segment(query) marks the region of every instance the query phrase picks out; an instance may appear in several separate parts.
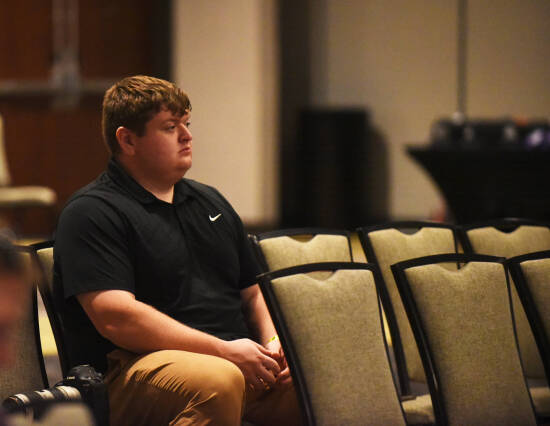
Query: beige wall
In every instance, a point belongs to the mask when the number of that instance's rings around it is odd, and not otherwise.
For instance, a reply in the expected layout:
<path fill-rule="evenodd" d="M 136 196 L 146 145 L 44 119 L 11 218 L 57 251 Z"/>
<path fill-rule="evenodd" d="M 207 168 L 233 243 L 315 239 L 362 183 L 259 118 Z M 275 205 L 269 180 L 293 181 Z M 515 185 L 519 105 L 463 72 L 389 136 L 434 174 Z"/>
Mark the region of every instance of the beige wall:
<path fill-rule="evenodd" d="M 549 93 L 550 73 L 550 1 L 530 0 L 501 0 L 497 3 L 486 0 L 482 1 L 469 0 L 470 8 L 468 66 L 468 83 L 467 104 L 469 114 L 477 116 L 513 115 L 517 116 L 550 118 L 550 97 Z"/>
<path fill-rule="evenodd" d="M 372 123 L 381 133 L 386 142 L 389 154 L 390 215 L 397 218 L 426 217 L 440 205 L 439 195 L 426 174 L 405 154 L 405 145 L 427 140 L 430 123 L 435 117 L 451 114 L 456 106 L 456 1 L 425 0 L 421 2 L 404 0 L 356 0 L 336 1 L 326 0 L 325 31 L 313 28 L 314 34 L 328 34 L 325 46 L 317 47 L 316 58 L 320 62 L 312 67 L 318 72 L 313 77 L 314 82 L 321 80 L 325 90 L 314 90 L 320 96 L 314 100 L 317 104 L 366 106 L 371 112 Z"/>
<path fill-rule="evenodd" d="M 174 68 L 173 73 L 175 81 L 189 93 L 193 107 L 191 130 L 194 138 L 194 151 L 193 166 L 188 177 L 213 185 L 225 195 L 247 223 L 273 220 L 276 208 L 276 154 L 278 101 L 275 4 L 274 0 L 246 0 L 214 1 L 174 0 Z"/>
<path fill-rule="evenodd" d="M 426 142 L 433 119 L 451 114 L 457 109 L 457 20 L 458 0 L 309 0 L 312 6 L 311 29 L 312 80 L 313 104 L 321 106 L 364 106 L 371 110 L 373 124 L 385 137 L 389 154 L 390 186 L 390 213 L 395 218 L 424 218 L 432 216 L 442 203 L 440 194 L 428 175 L 405 154 L 405 145 Z M 278 158 L 277 154 L 278 130 L 276 0 L 174 0 L 175 80 L 190 92 L 194 108 L 192 129 L 195 137 L 195 161 L 190 177 L 215 185 L 224 193 L 247 222 L 272 221 L 276 216 Z M 550 44 L 550 2 L 538 0 L 469 0 L 468 24 L 467 112 L 473 117 L 498 117 L 506 114 L 543 117 L 550 117 L 550 99 L 545 88 L 549 80 L 550 58 L 547 51 Z"/>
<path fill-rule="evenodd" d="M 390 213 L 395 218 L 424 218 L 433 216 L 441 204 L 440 193 L 431 180 L 405 153 L 405 145 L 427 141 L 431 122 L 438 117 L 450 115 L 457 107 L 457 0 L 323 0 L 312 19 L 313 84 L 314 102 L 319 105 L 364 105 L 372 111 L 374 124 L 386 138 L 390 155 Z M 508 0 L 504 1 L 470 0 L 468 13 L 467 92 L 467 113 L 474 117 L 497 117 L 508 114 L 532 117 L 550 117 L 550 98 L 547 94 L 550 65 L 549 44 L 550 2 L 531 0 Z"/>

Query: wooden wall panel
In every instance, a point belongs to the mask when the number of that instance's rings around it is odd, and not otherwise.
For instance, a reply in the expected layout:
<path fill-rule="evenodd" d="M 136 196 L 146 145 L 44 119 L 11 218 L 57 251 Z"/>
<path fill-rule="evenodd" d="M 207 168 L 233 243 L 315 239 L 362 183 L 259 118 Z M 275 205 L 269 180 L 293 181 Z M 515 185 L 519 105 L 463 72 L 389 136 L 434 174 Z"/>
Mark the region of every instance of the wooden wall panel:
<path fill-rule="evenodd" d="M 13 185 L 44 185 L 53 188 L 58 193 L 58 201 L 52 214 L 37 208 L 20 215 L 20 212 L 0 213 L 11 224 L 17 226 L 19 234 L 47 235 L 54 229 L 56 216 L 72 193 L 95 178 L 105 167 L 108 157 L 101 135 L 101 104 L 104 87 L 85 97 L 67 97 L 68 93 L 53 93 L 43 89 L 20 94 L 2 91 L 2 82 L 16 80 L 22 84 L 31 79 L 43 82 L 45 88 L 49 82 L 53 60 L 53 46 L 52 1 L 36 0 L 20 0 L 3 4 L 0 16 L 0 111 L 4 118 L 6 149 Z M 169 62 L 167 45 L 158 41 L 170 39 L 169 0 L 152 1 L 144 0 L 80 0 L 78 4 L 79 16 L 79 62 L 80 80 L 85 83 L 90 80 L 115 81 L 125 76 L 135 74 L 149 74 L 167 77 Z"/>
<path fill-rule="evenodd" d="M 82 73 L 85 78 L 111 78 L 115 76 L 124 76 L 132 74 L 151 74 L 153 70 L 152 59 L 154 55 L 153 39 L 155 27 L 151 25 L 158 8 L 154 1 L 146 0 L 82 0 L 80 4 L 80 36 L 81 53 L 80 58 Z"/>
<path fill-rule="evenodd" d="M 6 150 L 9 161 L 13 184 L 23 185 L 40 184 L 50 186 L 56 189 L 61 202 L 65 201 L 72 192 L 95 176 L 103 167 L 108 156 L 101 137 L 100 124 L 101 117 L 99 108 L 82 108 L 75 110 L 67 110 L 43 109 L 32 106 L 20 105 L 6 107 L 0 103 L 0 111 L 4 117 L 5 123 Z"/>
<path fill-rule="evenodd" d="M 108 159 L 108 154 L 101 137 L 100 123 L 101 119 L 100 106 L 101 98 L 96 98 L 96 108 L 86 107 L 67 110 L 43 108 L 38 104 L 21 104 L 0 102 L 0 114 L 4 116 L 6 149 L 13 185 L 43 185 L 53 188 L 58 194 L 58 203 L 52 211 L 37 208 L 25 211 L 23 219 L 17 221 L 18 233 L 28 235 L 41 235 L 48 234 L 54 229 L 56 216 L 72 193 L 92 180 L 103 170 Z"/>
<path fill-rule="evenodd" d="M 44 79 L 49 77 L 52 57 L 52 30 L 51 1 L 35 0 L 19 0 L 15 1 L 2 2 L 0 14 L 0 79 Z"/>

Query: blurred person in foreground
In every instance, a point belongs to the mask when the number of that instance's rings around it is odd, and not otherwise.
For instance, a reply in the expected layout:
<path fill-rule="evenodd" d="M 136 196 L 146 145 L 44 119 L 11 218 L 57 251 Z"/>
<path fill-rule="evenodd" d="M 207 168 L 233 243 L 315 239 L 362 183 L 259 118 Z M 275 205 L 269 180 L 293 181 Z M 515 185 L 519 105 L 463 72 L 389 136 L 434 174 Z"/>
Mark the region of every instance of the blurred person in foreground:
<path fill-rule="evenodd" d="M 259 271 L 240 218 L 223 196 L 214 188 L 183 177 L 192 165 L 191 105 L 188 96 L 171 82 L 146 76 L 124 78 L 106 91 L 103 103 L 103 137 L 112 155 L 106 171 L 70 198 L 59 219 L 54 250 L 54 286 L 63 293 L 65 304 L 63 312 L 69 336 L 69 349 L 72 365 L 88 363 L 105 373 L 109 392 L 112 425 L 240 425 L 243 418 L 259 425 L 300 424 L 300 415 L 289 370 L 278 338 L 255 277 Z M 238 135 L 231 135 L 230 142 L 238 152 Z"/>
<path fill-rule="evenodd" d="M 17 351 L 26 349 L 17 347 L 17 333 L 23 319 L 30 308 L 31 302 L 31 287 L 32 273 L 25 263 L 22 255 L 18 248 L 12 244 L 11 239 L 1 234 L 12 234 L 8 231 L 1 231 L 0 236 L 0 375 L 3 368 L 13 368 Z M 40 420 L 34 420 L 33 415 L 29 416 L 23 413 L 7 414 L 0 407 L 0 426 L 91 426 L 93 421 L 88 410 L 83 404 L 48 401 L 51 406 Z M 34 389 L 39 392 L 42 389 Z"/>
<path fill-rule="evenodd" d="M 10 365 L 14 362 L 15 348 L 15 338 L 18 325 L 28 307 L 30 295 L 30 285 L 26 279 L 25 270 L 20 253 L 18 252 L 9 239 L 4 236 L 0 235 L 0 367 L 5 367 Z"/>
<path fill-rule="evenodd" d="M 15 361 L 17 329 L 28 307 L 30 300 L 30 286 L 26 280 L 25 271 L 20 254 L 8 238 L 0 233 L 0 374 L 3 374 L 3 369 L 12 366 Z M 3 413 L 3 411 L 0 407 L 0 426 L 8 425 L 13 423 L 11 419 Z"/>

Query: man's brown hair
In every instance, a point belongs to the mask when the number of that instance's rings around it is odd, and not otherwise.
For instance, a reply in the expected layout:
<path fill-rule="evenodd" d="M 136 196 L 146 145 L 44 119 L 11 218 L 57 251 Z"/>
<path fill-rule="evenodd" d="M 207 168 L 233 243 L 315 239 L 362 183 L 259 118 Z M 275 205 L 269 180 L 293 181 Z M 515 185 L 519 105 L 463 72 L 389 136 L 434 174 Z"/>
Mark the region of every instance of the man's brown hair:
<path fill-rule="evenodd" d="M 139 75 L 125 78 L 115 84 L 106 91 L 103 101 L 102 120 L 102 129 L 104 141 L 113 155 L 121 151 L 116 136 L 117 129 L 122 126 L 141 136 L 144 134 L 146 123 L 163 108 L 166 108 L 176 115 L 183 115 L 191 111 L 191 105 L 187 94 L 173 83 L 153 77 Z"/>

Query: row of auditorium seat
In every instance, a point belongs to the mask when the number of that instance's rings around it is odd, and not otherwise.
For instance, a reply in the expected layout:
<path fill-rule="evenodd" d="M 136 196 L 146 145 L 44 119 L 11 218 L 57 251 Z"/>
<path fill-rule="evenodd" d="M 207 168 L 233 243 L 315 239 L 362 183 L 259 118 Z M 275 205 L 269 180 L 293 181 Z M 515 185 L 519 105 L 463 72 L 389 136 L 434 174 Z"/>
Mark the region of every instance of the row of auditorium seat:
<path fill-rule="evenodd" d="M 550 273 L 550 248 L 550 228 L 548 224 L 524 220 L 502 220 L 497 222 L 465 227 L 429 222 L 398 222 L 359 229 L 355 232 L 307 228 L 277 231 L 249 236 L 265 273 L 259 276 L 259 281 L 287 356 L 307 424 L 478 424 L 517 424 L 542 423 L 550 421 L 549 358 L 550 311 L 550 288 L 546 279 Z M 69 367 L 63 340 L 63 325 L 58 315 L 52 286 L 53 252 L 51 241 L 21 248 L 35 274 L 32 301 L 22 325 L 16 364 L 0 376 L 0 397 L 48 387 L 40 345 L 36 303 L 38 290 L 42 296 L 54 334 L 64 376 Z M 424 282 L 432 282 L 433 294 L 424 291 Z M 505 298 L 510 291 L 511 303 L 494 303 Z M 538 251 L 538 261 L 524 256 Z M 508 284 L 508 269 L 512 272 L 514 286 Z M 496 366 L 501 381 L 488 370 Z M 503 404 L 515 400 L 511 410 L 505 410 Z M 444 310 L 443 300 L 449 300 L 451 310 Z M 475 257 L 474 252 L 498 257 Z M 451 296 L 445 293 L 447 289 L 459 292 Z M 432 267 L 434 263 L 444 265 L 446 269 Z"/>
<path fill-rule="evenodd" d="M 301 401 L 310 424 L 336 424 L 465 424 L 528 424 L 550 422 L 550 390 L 547 383 L 550 370 L 550 228 L 548 224 L 528 220 L 504 219 L 460 227 L 448 224 L 421 222 L 400 222 L 361 228 L 355 234 L 343 230 L 297 229 L 270 232 L 250 237 L 265 273 L 260 282 L 294 370 Z M 375 317 L 366 318 L 366 291 L 375 291 L 387 323 L 380 321 L 380 333 L 374 331 Z M 391 346 L 386 357 L 375 362 L 364 346 L 378 347 L 384 328 Z M 395 381 L 394 396 L 382 394 L 377 387 L 389 379 Z M 361 286 L 349 276 L 350 272 L 363 276 Z M 354 236 L 360 239 L 362 252 L 354 249 Z M 397 412 L 397 420 L 390 422 L 384 415 Z M 320 353 L 333 351 L 323 364 Z M 395 411 L 395 394 L 403 412 Z M 508 271 L 512 271 L 513 285 L 508 284 Z M 360 315 L 356 311 L 365 303 Z M 527 265 L 534 270 L 527 274 Z M 444 267 L 433 268 L 434 263 Z"/>

